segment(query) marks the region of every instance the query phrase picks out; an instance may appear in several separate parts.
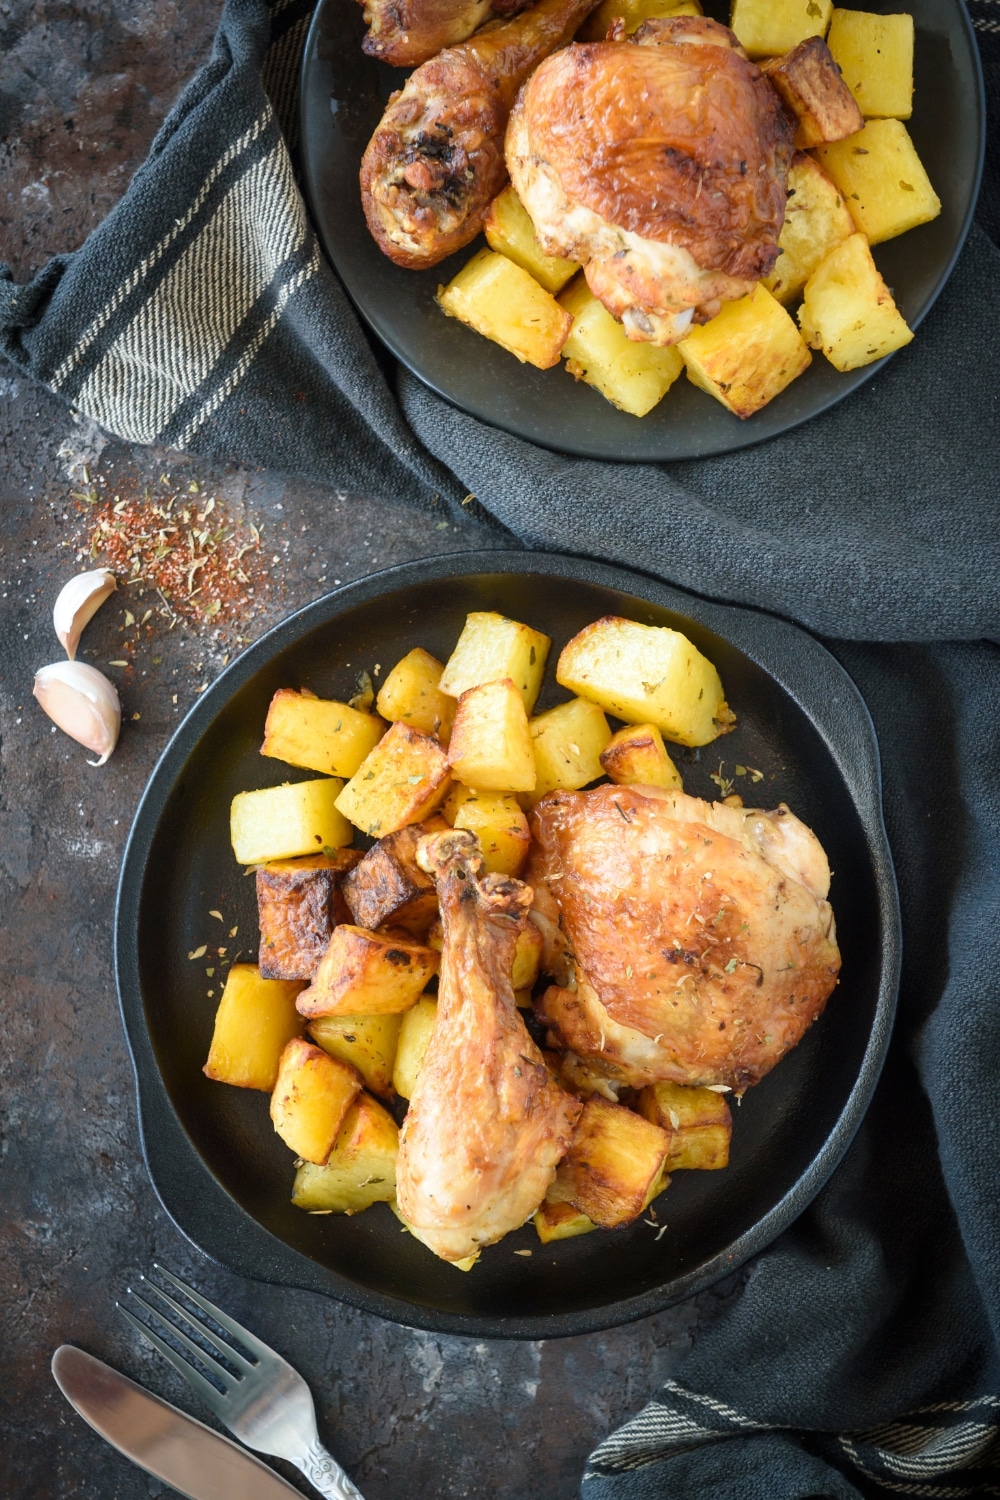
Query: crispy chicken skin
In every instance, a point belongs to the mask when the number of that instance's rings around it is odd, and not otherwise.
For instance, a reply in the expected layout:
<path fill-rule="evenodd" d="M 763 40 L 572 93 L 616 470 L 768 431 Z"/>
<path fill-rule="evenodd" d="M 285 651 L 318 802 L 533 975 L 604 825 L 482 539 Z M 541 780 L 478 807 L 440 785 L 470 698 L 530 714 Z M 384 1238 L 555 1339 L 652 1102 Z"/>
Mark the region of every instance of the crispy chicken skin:
<path fill-rule="evenodd" d="M 521 1226 L 541 1201 L 568 1146 L 581 1105 L 554 1084 L 516 1009 L 511 979 L 514 948 L 532 900 L 531 890 L 519 880 L 491 874 L 482 880 L 483 862 L 477 839 L 469 832 L 457 830 L 427 836 L 419 845 L 418 860 L 435 877 L 441 906 L 443 940 L 437 1020 L 401 1132 L 397 1171 L 397 1203 L 414 1235 L 444 1260 L 459 1261 Z"/>
<path fill-rule="evenodd" d="M 389 64 L 400 67 L 414 67 L 430 59 L 446 48 L 463 42 L 493 15 L 506 18 L 522 11 L 529 0 L 468 0 L 358 0 L 364 7 L 364 19 L 370 29 L 362 44 L 364 52 Z"/>
<path fill-rule="evenodd" d="M 363 158 L 360 175 L 362 202 L 369 229 L 380 248 L 397 265 L 418 269 L 430 267 L 469 243 L 481 229 L 486 209 L 505 184 L 504 131 L 518 88 L 542 59 L 567 41 L 598 0 L 541 0 L 514 20 L 489 24 L 467 42 L 450 47 L 418 68 L 392 98 Z"/>
<path fill-rule="evenodd" d="M 538 1002 L 538 1012 L 558 1041 L 598 1071 L 635 1086 L 662 1080 L 688 1085 L 725 1085 L 740 1092 L 767 1074 L 821 1013 L 837 981 L 840 959 L 828 895 L 830 872 L 824 851 L 813 833 L 784 806 L 770 812 L 718 804 L 651 787 L 605 786 L 583 793 L 550 793 L 531 814 L 535 843 L 526 878 L 536 891 L 537 920 L 546 939 L 545 968 L 559 980 Z"/>
<path fill-rule="evenodd" d="M 744 296 L 774 265 L 784 213 L 788 167 L 792 156 L 793 125 L 776 93 L 727 28 L 705 17 L 677 17 L 645 21 L 630 38 L 570 46 L 548 58 L 530 78 L 512 111 L 505 152 L 511 177 L 545 251 L 583 262 L 588 284 L 635 340 L 668 345 L 717 310 L 720 302 Z"/>

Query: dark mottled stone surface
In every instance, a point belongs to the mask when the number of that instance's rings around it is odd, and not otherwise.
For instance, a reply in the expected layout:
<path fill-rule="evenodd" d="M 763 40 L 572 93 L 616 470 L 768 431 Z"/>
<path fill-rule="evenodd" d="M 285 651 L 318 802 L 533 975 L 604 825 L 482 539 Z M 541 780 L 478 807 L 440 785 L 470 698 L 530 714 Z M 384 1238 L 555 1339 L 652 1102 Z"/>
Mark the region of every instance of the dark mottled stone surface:
<path fill-rule="evenodd" d="M 413 1496 L 562 1500 L 574 1493 L 588 1448 L 646 1398 L 677 1360 L 714 1296 L 609 1334 L 548 1343 L 486 1343 L 435 1337 L 390 1325 L 309 1294 L 256 1287 L 211 1264 L 176 1231 L 157 1203 L 140 1158 L 131 1072 L 118 1019 L 111 965 L 111 912 L 118 867 L 130 820 L 146 778 L 173 728 L 228 652 L 337 582 L 413 557 L 503 543 L 472 520 L 457 529 L 438 514 L 352 497 L 266 473 L 216 469 L 177 456 L 110 445 L 43 391 L 6 373 L 0 379 L 0 897 L 3 908 L 0 1071 L 0 1305 L 4 1373 L 0 1391 L 0 1494 L 25 1500 L 61 1495 L 100 1500 L 169 1493 L 104 1445 L 63 1402 L 48 1373 L 52 1351 L 62 1341 L 76 1342 L 201 1417 L 195 1399 L 156 1354 L 140 1345 L 112 1308 L 129 1281 L 158 1259 L 190 1279 L 290 1358 L 313 1386 L 323 1435 L 371 1500 Z M 203 0 L 181 7 L 172 0 L 0 0 L 0 254 L 25 278 L 53 254 L 72 249 L 112 206 L 140 161 L 180 84 L 207 52 L 218 11 Z M 263 527 L 252 621 L 141 625 L 150 598 L 124 587 L 88 628 L 81 657 L 104 667 L 120 688 L 126 721 L 119 749 L 105 769 L 90 768 L 86 753 L 52 729 L 29 694 L 34 670 L 59 656 L 50 608 L 88 536 L 91 513 L 79 494 L 139 496 L 165 473 L 172 493 L 195 483 L 232 525 Z"/>

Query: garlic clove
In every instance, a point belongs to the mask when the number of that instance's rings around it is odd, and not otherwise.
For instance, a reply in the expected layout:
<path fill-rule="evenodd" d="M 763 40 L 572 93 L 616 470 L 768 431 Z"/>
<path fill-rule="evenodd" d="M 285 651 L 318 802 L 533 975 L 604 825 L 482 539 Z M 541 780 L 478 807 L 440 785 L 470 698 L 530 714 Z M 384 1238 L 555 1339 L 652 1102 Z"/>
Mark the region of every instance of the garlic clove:
<path fill-rule="evenodd" d="M 84 627 L 117 586 L 114 574 L 104 568 L 74 576 L 63 588 L 58 596 L 53 609 L 53 621 L 55 632 L 72 662 Z"/>
<path fill-rule="evenodd" d="M 35 676 L 33 693 L 43 710 L 53 722 L 73 739 L 101 757 L 93 765 L 104 765 L 117 744 L 121 721 L 120 701 L 114 686 L 97 668 L 71 660 L 58 662 L 40 669 Z"/>

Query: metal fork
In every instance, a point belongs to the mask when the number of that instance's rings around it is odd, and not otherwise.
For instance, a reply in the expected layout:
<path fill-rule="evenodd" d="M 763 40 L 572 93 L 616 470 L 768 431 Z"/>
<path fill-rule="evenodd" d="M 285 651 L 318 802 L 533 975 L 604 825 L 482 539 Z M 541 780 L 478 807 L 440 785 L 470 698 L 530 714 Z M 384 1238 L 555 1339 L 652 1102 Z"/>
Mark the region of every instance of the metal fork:
<path fill-rule="evenodd" d="M 364 1500 L 338 1463 L 320 1444 L 311 1394 L 303 1378 L 284 1359 L 221 1310 L 157 1263 L 154 1269 L 242 1346 L 238 1350 L 144 1275 L 139 1281 L 175 1312 L 209 1346 L 210 1354 L 131 1287 L 126 1290 L 145 1311 L 209 1371 L 221 1390 L 159 1334 L 155 1326 L 149 1326 L 118 1302 L 118 1310 L 184 1377 L 221 1422 L 249 1448 L 293 1462 L 319 1492 L 333 1500 Z"/>

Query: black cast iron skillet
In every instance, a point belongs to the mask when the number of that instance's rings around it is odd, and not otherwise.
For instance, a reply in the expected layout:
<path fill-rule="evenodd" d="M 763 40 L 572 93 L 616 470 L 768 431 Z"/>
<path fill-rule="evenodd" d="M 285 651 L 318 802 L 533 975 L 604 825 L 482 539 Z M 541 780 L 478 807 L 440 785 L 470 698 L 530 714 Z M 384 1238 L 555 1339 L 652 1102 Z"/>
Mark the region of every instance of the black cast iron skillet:
<path fill-rule="evenodd" d="M 846 1151 L 874 1090 L 889 1037 L 898 982 L 900 938 L 895 882 L 881 817 L 878 750 L 871 721 L 856 688 L 830 654 L 802 630 L 758 612 L 708 603 L 621 568 L 550 554 L 488 551 L 413 562 L 339 589 L 292 616 L 249 648 L 198 701 L 163 754 L 138 810 L 124 859 L 116 915 L 116 970 L 122 1013 L 137 1080 L 143 1148 L 152 1181 L 167 1211 L 184 1233 L 210 1256 L 246 1276 L 319 1291 L 396 1321 L 440 1332 L 533 1338 L 583 1333 L 649 1314 L 712 1283 L 769 1243 L 806 1207 Z M 763 781 L 735 778 L 749 805 L 786 802 L 819 834 L 835 872 L 832 894 L 844 960 L 841 983 L 805 1041 L 736 1107 L 731 1166 L 722 1172 L 679 1172 L 655 1209 L 664 1234 L 647 1221 L 543 1247 L 529 1225 L 485 1252 L 471 1274 L 448 1267 L 405 1233 L 382 1203 L 354 1217 L 308 1215 L 291 1207 L 292 1155 L 271 1129 L 265 1095 L 208 1081 L 203 1073 L 219 989 L 187 955 L 204 943 L 226 942 L 212 909 L 240 931 L 228 950 L 253 958 L 257 935 L 254 884 L 233 861 L 228 832 L 230 799 L 238 791 L 311 776 L 258 755 L 269 697 L 281 686 L 310 687 L 322 696 L 349 696 L 360 669 L 388 668 L 417 644 L 445 659 L 470 609 L 497 609 L 550 633 L 555 642 L 540 707 L 565 698 L 552 676 L 559 647 L 584 625 L 609 612 L 683 629 L 717 666 L 740 725 L 735 733 L 698 752 L 679 752 L 687 791 L 718 797 L 712 773 L 733 777 L 736 763 L 761 770 Z"/>
<path fill-rule="evenodd" d="M 401 88 L 406 72 L 378 64 L 360 51 L 365 25 L 357 0 L 319 0 L 306 44 L 301 72 L 300 125 L 306 197 L 324 249 L 362 317 L 396 357 L 439 395 L 485 422 L 549 448 L 581 456 L 616 460 L 659 461 L 693 458 L 737 450 L 791 429 L 835 404 L 878 372 L 885 360 L 843 375 L 817 353 L 810 368 L 764 409 L 743 422 L 681 376 L 654 411 L 641 420 L 617 410 L 592 389 L 573 380 L 561 365 L 544 372 L 529 366 L 442 313 L 433 297 L 483 243 L 482 238 L 427 272 L 397 268 L 378 249 L 364 225 L 357 175 L 362 154 L 380 119 L 390 90 Z M 915 18 L 915 106 L 907 127 L 943 205 L 939 218 L 874 248 L 874 258 L 910 326 L 917 329 L 946 282 L 969 229 L 979 186 L 985 135 L 985 104 L 978 50 L 964 0 L 857 0 L 856 8 L 879 12 L 908 11 Z M 730 11 L 724 0 L 706 0 L 706 12 L 725 22 Z M 919 358 L 919 333 L 907 358 Z"/>

